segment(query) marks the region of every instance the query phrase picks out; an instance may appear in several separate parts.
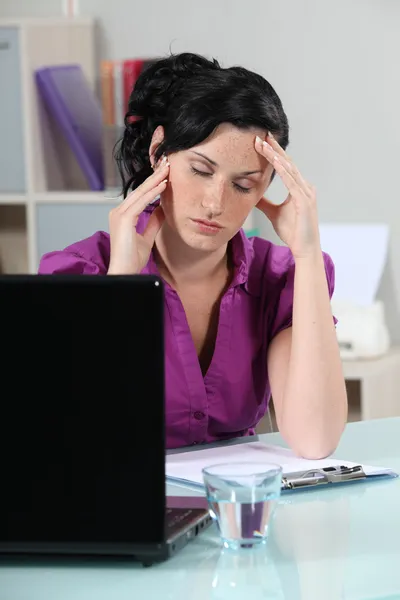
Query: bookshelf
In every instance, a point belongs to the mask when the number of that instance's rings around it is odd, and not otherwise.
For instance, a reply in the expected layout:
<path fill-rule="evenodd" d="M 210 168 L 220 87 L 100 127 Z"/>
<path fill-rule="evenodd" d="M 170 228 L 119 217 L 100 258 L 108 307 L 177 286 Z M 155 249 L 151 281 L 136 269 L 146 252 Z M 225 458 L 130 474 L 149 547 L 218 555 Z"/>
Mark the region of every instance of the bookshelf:
<path fill-rule="evenodd" d="M 36 273 L 41 249 L 46 247 L 47 228 L 54 231 L 47 242 L 56 241 L 55 248 L 59 247 L 73 231 L 63 233 L 62 224 L 48 220 L 55 215 L 54 207 L 71 207 L 71 222 L 76 205 L 86 207 L 86 213 L 99 211 L 103 217 L 105 205 L 116 201 L 117 194 L 90 192 L 69 150 L 55 146 L 62 143 L 54 134 L 52 126 L 39 101 L 33 72 L 42 66 L 80 63 L 91 88 L 96 89 L 96 67 L 94 49 L 95 24 L 93 19 L 82 17 L 72 18 L 0 19 L 0 80 L 4 83 L 0 97 L 0 127 L 1 135 L 0 158 L 0 273 Z M 67 168 L 62 170 L 53 158 L 57 152 L 66 158 Z M 106 227 L 97 215 L 93 222 Z M 66 170 L 69 178 L 65 177 Z"/>

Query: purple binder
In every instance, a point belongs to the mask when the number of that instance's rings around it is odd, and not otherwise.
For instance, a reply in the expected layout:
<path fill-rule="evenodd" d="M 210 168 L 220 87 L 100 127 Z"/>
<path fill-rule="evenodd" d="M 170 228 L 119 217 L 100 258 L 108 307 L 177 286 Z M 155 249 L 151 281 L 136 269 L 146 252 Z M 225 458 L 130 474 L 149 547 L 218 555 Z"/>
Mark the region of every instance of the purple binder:
<path fill-rule="evenodd" d="M 87 180 L 90 189 L 97 191 L 104 189 L 103 141 L 102 134 L 102 114 L 101 105 L 90 88 L 80 65 L 72 65 L 50 66 L 35 70 L 36 84 L 45 105 L 56 121 L 70 146 Z"/>

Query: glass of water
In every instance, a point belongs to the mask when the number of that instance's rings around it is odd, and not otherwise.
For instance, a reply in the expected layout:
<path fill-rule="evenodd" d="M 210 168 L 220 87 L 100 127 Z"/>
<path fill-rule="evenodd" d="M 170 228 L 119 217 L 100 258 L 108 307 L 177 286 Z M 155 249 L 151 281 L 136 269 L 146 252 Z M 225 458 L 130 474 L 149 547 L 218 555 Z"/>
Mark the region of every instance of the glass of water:
<path fill-rule="evenodd" d="M 274 464 L 266 464 L 250 462 L 233 463 L 213 465 L 203 469 L 203 476 L 211 515 L 218 525 L 224 546 L 228 548 L 236 549 L 246 547 L 252 547 L 266 542 L 272 517 L 281 492 L 282 472 L 281 466 Z"/>

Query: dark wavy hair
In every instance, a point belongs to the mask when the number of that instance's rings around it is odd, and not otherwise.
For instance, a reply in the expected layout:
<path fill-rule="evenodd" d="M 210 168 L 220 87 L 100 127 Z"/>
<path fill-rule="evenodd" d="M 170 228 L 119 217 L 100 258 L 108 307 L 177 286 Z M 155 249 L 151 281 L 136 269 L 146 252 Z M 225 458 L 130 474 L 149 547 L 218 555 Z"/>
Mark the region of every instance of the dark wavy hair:
<path fill-rule="evenodd" d="M 216 59 L 210 60 L 194 53 L 182 53 L 155 61 L 141 73 L 132 91 L 124 121 L 125 127 L 123 136 L 115 148 L 114 156 L 122 179 L 124 197 L 143 182 L 152 172 L 149 154 L 149 149 L 153 133 L 159 124 L 164 127 L 165 137 L 156 152 L 156 161 L 165 153 L 171 153 L 190 148 L 204 141 L 221 123 L 229 123 L 241 129 L 255 127 L 270 131 L 285 150 L 289 141 L 289 130 L 288 121 L 280 100 L 270 83 L 260 75 L 238 66 L 223 69 Z"/>

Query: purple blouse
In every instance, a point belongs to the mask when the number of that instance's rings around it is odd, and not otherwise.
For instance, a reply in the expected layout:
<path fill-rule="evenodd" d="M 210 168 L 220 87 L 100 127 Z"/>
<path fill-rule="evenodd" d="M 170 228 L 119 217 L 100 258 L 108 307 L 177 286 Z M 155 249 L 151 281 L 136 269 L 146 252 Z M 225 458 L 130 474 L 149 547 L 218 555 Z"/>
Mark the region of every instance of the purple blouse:
<path fill-rule="evenodd" d="M 174 290 L 165 282 L 165 362 L 166 384 L 166 435 L 168 448 L 203 443 L 252 434 L 256 425 L 265 414 L 270 396 L 270 388 L 267 369 L 267 349 L 272 339 L 282 330 L 291 326 L 295 264 L 290 250 L 258 237 L 248 238 L 241 229 L 231 241 L 234 266 L 234 276 L 221 301 L 217 336 L 213 357 L 207 373 L 203 377 L 182 303 Z M 73 244 L 63 250 L 50 252 L 42 257 L 39 268 L 39 274 L 107 274 L 110 255 L 110 239 L 107 233 L 100 231 L 90 237 Z M 330 296 L 334 289 L 334 267 L 329 255 L 323 254 Z M 149 206 L 141 216 L 137 225 L 137 232 L 143 231 L 153 207 Z M 142 274 L 159 274 L 152 254 Z"/>

